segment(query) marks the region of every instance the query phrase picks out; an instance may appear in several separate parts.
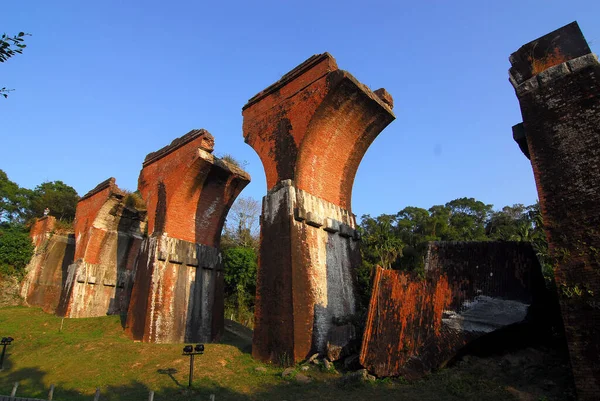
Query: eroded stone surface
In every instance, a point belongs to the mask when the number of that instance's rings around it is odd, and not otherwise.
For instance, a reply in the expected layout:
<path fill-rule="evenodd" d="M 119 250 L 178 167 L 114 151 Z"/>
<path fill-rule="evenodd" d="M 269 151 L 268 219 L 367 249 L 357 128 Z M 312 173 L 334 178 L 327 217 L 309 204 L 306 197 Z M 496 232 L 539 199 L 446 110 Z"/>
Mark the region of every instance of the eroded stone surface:
<path fill-rule="evenodd" d="M 75 246 L 74 234 L 66 232 L 55 233 L 56 219 L 50 215 L 36 221 L 30 229 L 30 236 L 35 246 L 34 253 L 26 269 L 26 275 L 21 284 L 21 296 L 28 305 L 41 307 L 46 313 L 55 313 L 59 304 L 64 286 L 67 279 L 67 268 L 73 261 Z"/>

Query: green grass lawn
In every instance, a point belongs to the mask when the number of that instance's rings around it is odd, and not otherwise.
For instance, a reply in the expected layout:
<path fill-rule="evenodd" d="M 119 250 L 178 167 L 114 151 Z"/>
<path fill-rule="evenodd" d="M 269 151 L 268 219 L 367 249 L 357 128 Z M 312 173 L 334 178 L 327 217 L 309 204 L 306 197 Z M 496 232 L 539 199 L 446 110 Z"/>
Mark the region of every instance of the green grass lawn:
<path fill-rule="evenodd" d="M 249 341 L 228 334 L 220 344 L 207 344 L 204 355 L 196 357 L 193 389 L 188 391 L 189 358 L 181 355 L 182 344 L 150 344 L 135 342 L 124 336 L 119 316 L 77 319 L 65 319 L 60 332 L 61 318 L 46 314 L 36 308 L 12 307 L 0 309 L 0 336 L 12 336 L 15 340 L 8 348 L 4 365 L 5 369 L 0 374 L 0 394 L 9 395 L 14 382 L 20 382 L 17 396 L 44 398 L 51 384 L 56 386 L 54 400 L 91 400 L 97 386 L 101 389 L 101 400 L 147 400 L 149 391 L 155 391 L 155 400 L 209 400 L 211 394 L 216 394 L 216 400 L 372 400 L 383 399 L 421 400 L 515 400 L 515 390 L 503 379 L 487 372 L 479 372 L 476 367 L 446 369 L 413 384 L 387 379 L 344 386 L 340 384 L 340 374 L 324 371 L 314 364 L 305 374 L 313 379 L 311 383 L 300 384 L 293 378 L 281 378 L 282 368 L 257 362 L 251 358 Z M 255 371 L 258 366 L 266 367 L 266 372 Z"/>

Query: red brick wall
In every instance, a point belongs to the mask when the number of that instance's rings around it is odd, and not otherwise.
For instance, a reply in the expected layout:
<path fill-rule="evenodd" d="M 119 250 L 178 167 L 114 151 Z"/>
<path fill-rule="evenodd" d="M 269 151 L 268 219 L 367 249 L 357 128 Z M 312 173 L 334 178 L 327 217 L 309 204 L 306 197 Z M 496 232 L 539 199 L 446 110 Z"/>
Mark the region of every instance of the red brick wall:
<path fill-rule="evenodd" d="M 196 130 L 188 134 L 192 139 L 177 147 L 167 146 L 159 157 L 146 161 L 140 174 L 138 188 L 147 204 L 148 212 L 148 234 L 165 232 L 172 238 L 214 246 L 218 246 L 222 226 L 229 208 L 237 196 L 250 180 L 249 176 L 241 170 L 217 160 L 209 153 L 212 149 L 205 150 L 207 138 L 213 138 L 206 130 Z"/>
<path fill-rule="evenodd" d="M 52 216 L 47 216 L 36 220 L 32 226 L 30 230 L 30 236 L 33 242 L 36 247 L 40 245 L 46 238 L 47 234 L 51 233 L 54 230 L 56 222 L 56 218 Z"/>
<path fill-rule="evenodd" d="M 511 80 L 516 90 L 523 118 L 523 127 L 530 156 L 551 254 L 553 258 L 563 317 L 578 396 L 582 400 L 600 400 L 600 301 L 600 200 L 600 65 L 589 49 L 577 25 L 573 23 L 524 46 L 512 56 Z M 548 59 L 555 62 L 547 63 L 546 68 L 531 76 L 519 74 L 519 59 L 527 69 L 527 59 L 531 70 L 533 62 Z M 530 48 L 540 48 L 543 53 L 527 58 Z"/>
<path fill-rule="evenodd" d="M 81 198 L 77 205 L 74 226 L 76 242 L 75 260 L 82 259 L 87 255 L 92 260 L 97 260 L 97 256 L 100 252 L 100 242 L 96 241 L 92 244 L 88 244 L 91 237 L 91 228 L 100 210 L 112 192 L 119 191 L 116 187 L 114 178 L 109 179 L 100 184 L 93 190 L 89 192 Z M 99 262 L 90 262 L 94 264 Z"/>

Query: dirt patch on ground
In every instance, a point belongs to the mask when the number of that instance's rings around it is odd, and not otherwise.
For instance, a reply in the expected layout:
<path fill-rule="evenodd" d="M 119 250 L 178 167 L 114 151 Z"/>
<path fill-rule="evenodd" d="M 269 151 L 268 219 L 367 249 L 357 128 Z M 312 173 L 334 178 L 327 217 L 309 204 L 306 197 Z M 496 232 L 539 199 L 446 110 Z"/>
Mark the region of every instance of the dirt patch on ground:
<path fill-rule="evenodd" d="M 0 277 L 0 307 L 23 305 L 23 301 L 20 295 L 20 284 L 16 278 L 12 277 Z"/>

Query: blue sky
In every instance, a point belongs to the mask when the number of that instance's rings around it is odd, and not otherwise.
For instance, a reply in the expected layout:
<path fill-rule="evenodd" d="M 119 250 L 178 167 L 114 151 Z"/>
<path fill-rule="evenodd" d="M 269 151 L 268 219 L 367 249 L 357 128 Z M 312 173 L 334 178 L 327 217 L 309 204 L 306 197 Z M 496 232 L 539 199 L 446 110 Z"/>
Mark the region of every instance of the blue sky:
<path fill-rule="evenodd" d="M 258 156 L 243 140 L 241 108 L 247 100 L 311 55 L 328 51 L 336 58 L 339 66 L 373 89 L 384 87 L 394 96 L 396 120 L 381 133 L 367 153 L 359 169 L 353 190 L 353 210 L 357 215 L 395 213 L 406 206 L 428 207 L 467 195 L 499 207 L 516 203 L 531 204 L 537 197 L 530 164 L 512 140 L 511 126 L 521 121 L 517 99 L 508 80 L 508 56 L 522 45 L 576 19 L 594 52 L 600 40 L 600 1 L 424 1 L 420 2 L 364 1 L 141 1 L 2 1 L 0 32 L 15 34 L 22 30 L 29 33 L 26 52 L 0 65 L 0 85 L 15 89 L 6 100 L 0 98 L 0 169 L 21 186 L 32 188 L 44 181 L 63 180 L 82 195 L 106 178 L 115 176 L 119 187 L 134 190 L 144 156 L 195 128 L 205 128 L 215 136 L 217 155 L 229 154 L 247 163 L 252 182 L 241 195 L 260 199 L 266 192 L 265 176 Z"/>

